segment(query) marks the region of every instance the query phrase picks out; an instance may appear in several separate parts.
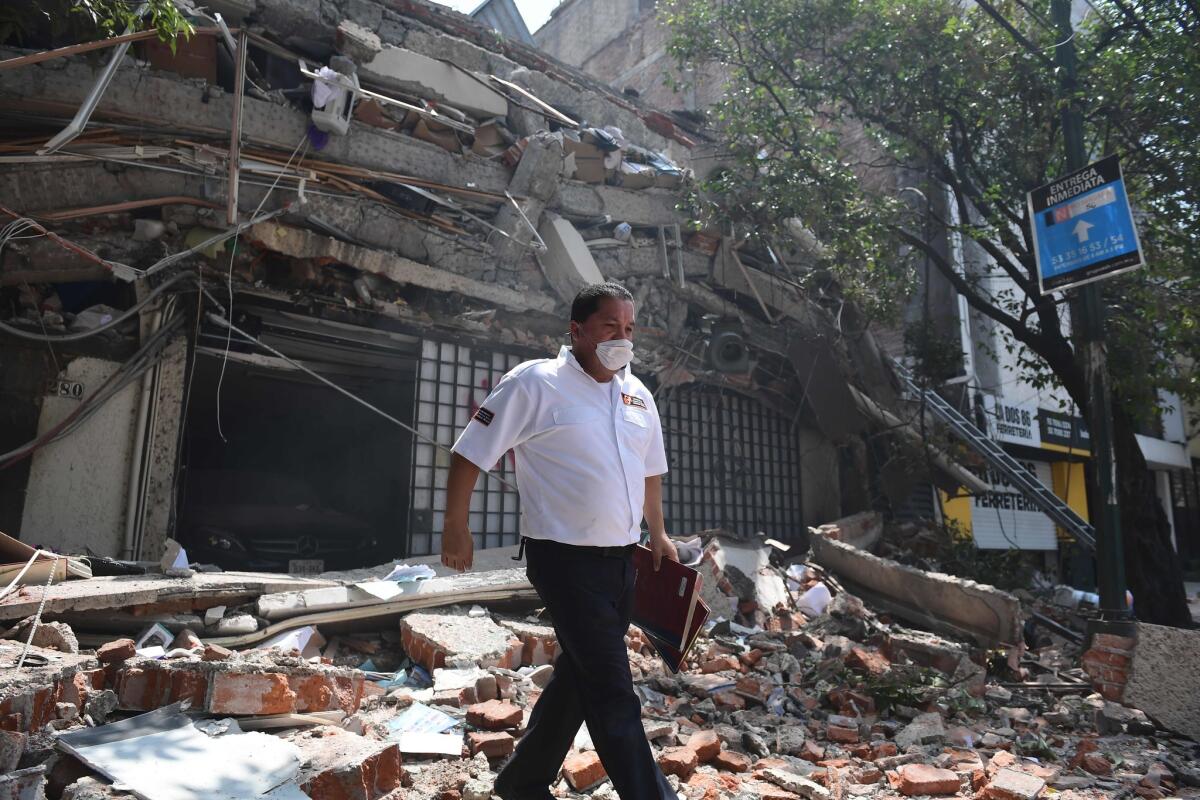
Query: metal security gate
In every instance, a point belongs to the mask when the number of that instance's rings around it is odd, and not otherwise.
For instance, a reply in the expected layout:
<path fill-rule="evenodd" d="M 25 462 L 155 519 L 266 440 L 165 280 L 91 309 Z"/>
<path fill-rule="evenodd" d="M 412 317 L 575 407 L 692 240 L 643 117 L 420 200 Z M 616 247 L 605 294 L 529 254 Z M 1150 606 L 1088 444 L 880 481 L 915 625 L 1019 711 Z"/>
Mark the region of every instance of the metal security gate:
<path fill-rule="evenodd" d="M 423 340 L 420 360 L 417 366 L 414 416 L 416 427 L 421 434 L 449 448 L 496 383 L 509 370 L 528 357 L 447 342 Z M 440 552 L 450 454 L 419 439 L 414 444 L 408 555 L 430 555 Z M 515 491 L 486 476 L 480 476 L 471 500 L 469 522 L 477 549 L 516 545 L 519 540 L 519 500 Z M 511 453 L 506 453 L 494 472 L 510 483 L 515 484 L 514 466 Z"/>
<path fill-rule="evenodd" d="M 790 421 L 756 399 L 727 390 L 705 387 L 684 387 L 673 391 L 660 408 L 670 471 L 664 480 L 664 509 L 669 533 L 680 535 L 705 529 L 722 528 L 741 534 L 763 533 L 784 541 L 803 537 L 801 471 L 802 451 L 798 432 L 793 430 Z"/>

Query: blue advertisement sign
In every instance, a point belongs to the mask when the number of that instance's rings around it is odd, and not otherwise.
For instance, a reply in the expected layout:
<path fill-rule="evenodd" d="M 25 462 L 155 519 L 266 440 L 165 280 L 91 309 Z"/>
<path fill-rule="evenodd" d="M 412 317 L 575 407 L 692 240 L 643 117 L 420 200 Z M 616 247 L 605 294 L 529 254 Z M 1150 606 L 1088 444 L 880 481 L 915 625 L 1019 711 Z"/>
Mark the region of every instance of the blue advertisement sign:
<path fill-rule="evenodd" d="M 1117 156 L 1111 156 L 1029 192 L 1028 201 L 1040 287 L 1043 294 L 1066 289 L 1143 266 L 1144 262 Z"/>

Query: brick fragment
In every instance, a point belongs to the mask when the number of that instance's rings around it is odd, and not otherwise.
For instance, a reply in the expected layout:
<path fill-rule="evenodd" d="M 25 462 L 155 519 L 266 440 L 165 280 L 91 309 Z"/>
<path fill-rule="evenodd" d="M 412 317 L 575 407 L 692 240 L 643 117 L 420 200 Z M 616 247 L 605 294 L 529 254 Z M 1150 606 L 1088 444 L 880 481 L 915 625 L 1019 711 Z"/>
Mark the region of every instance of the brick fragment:
<path fill-rule="evenodd" d="M 677 747 L 665 750 L 658 756 L 658 763 L 663 772 L 668 775 L 675 775 L 685 782 L 694 773 L 700 762 L 696 751 L 686 747 Z"/>
<path fill-rule="evenodd" d="M 711 674 L 726 671 L 737 671 L 740 667 L 741 662 L 736 657 L 727 655 L 712 659 L 705 662 L 701 665 L 701 672 L 704 674 Z"/>
<path fill-rule="evenodd" d="M 507 701 L 492 700 L 471 706 L 467 710 L 467 722 L 476 727 L 492 731 L 497 731 L 520 726 L 523 716 L 523 712 L 521 708 Z"/>
<path fill-rule="evenodd" d="M 476 755 L 481 752 L 490 760 L 494 760 L 506 757 L 514 752 L 515 746 L 515 740 L 511 734 L 504 732 L 470 732 L 468 736 L 468 742 L 471 754 Z"/>
<path fill-rule="evenodd" d="M 570 755 L 565 759 L 562 770 L 570 786 L 577 792 L 585 791 L 598 784 L 606 778 L 607 774 L 597 754 L 593 751 L 586 751 Z"/>
<path fill-rule="evenodd" d="M 826 729 L 826 736 L 831 741 L 846 744 L 851 744 L 859 742 L 859 733 L 857 729 L 842 727 L 834 725 L 829 725 Z"/>
<path fill-rule="evenodd" d="M 232 658 L 234 654 L 233 650 L 214 644 L 205 644 L 202 656 L 203 660 L 208 661 L 223 661 Z"/>
<path fill-rule="evenodd" d="M 877 676 L 882 675 L 890 670 L 890 661 L 881 653 L 859 646 L 853 646 L 844 662 L 848 667 Z"/>
<path fill-rule="evenodd" d="M 718 769 L 736 773 L 743 773 L 749 771 L 752 763 L 750 756 L 736 751 L 722 750 L 712 759 L 711 764 Z"/>
<path fill-rule="evenodd" d="M 746 700 L 739 695 L 731 691 L 720 692 L 712 696 L 713 701 L 718 708 L 734 711 L 739 710 L 744 710 L 746 706 Z"/>
<path fill-rule="evenodd" d="M 98 660 L 102 663 L 119 663 L 133 657 L 136 653 L 136 644 L 132 639 L 124 638 L 106 643 L 99 648 L 96 653 Z"/>
<path fill-rule="evenodd" d="M 400 751 L 396 743 L 380 742 L 337 729 L 324 726 L 291 737 L 291 741 L 300 748 L 305 763 L 299 778 L 300 788 L 313 800 L 382 800 L 400 787 L 402 774 Z"/>
<path fill-rule="evenodd" d="M 209 710 L 215 714 L 257 715 L 291 713 L 295 710 L 297 695 L 289 686 L 288 676 L 277 673 L 250 673 L 222 672 L 213 677 L 213 692 Z"/>
<path fill-rule="evenodd" d="M 901 793 L 907 796 L 934 795 L 953 795 L 958 793 L 961 787 L 960 777 L 954 772 L 924 764 L 907 764 L 899 768 L 898 773 L 899 783 L 898 788 Z"/>
<path fill-rule="evenodd" d="M 686 746 L 695 752 L 701 763 L 710 763 L 721 751 L 721 741 L 717 734 L 710 730 L 702 730 L 692 735 L 687 741 Z"/>

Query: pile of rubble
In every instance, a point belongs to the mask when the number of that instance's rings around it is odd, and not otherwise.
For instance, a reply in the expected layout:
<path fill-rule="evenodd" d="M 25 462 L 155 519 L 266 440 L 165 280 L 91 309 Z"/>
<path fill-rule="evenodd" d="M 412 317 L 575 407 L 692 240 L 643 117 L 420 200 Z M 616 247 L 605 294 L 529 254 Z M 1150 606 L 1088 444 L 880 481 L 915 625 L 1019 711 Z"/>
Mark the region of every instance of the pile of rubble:
<path fill-rule="evenodd" d="M 183 600 L 139 606 L 142 635 L 106 641 L 93 652 L 72 652 L 66 623 L 43 621 L 38 629 L 57 631 L 58 650 L 0 639 L 0 662 L 9 665 L 0 692 L 0 796 L 83 800 L 130 797 L 428 798 L 432 800 L 486 800 L 496 771 L 513 751 L 558 654 L 552 626 L 533 606 L 534 597 L 518 570 L 404 582 L 389 599 L 360 575 L 314 588 L 269 592 L 215 614 L 194 614 Z M 782 545 L 711 536 L 683 544 L 680 555 L 700 568 L 713 618 L 678 674 L 671 674 L 636 627 L 626 637 L 637 691 L 643 702 L 645 730 L 662 768 L 681 797 L 693 800 L 948 796 L 998 799 L 1200 796 L 1197 745 L 1134 709 L 1105 698 L 1079 667 L 1128 668 L 1135 642 L 1097 634 L 1085 656 L 1070 640 L 1051 634 L 1049 645 L 1028 652 L 1020 641 L 980 643 L 902 626 L 898 614 L 874 611 L 817 557 L 811 564 L 791 558 Z M 556 797 L 616 797 L 584 725 L 552 791 Z M 829 541 L 861 542 L 862 519 L 814 531 L 814 554 L 828 553 Z M 218 637 L 218 619 L 249 617 L 255 633 Z M 87 643 L 87 619 L 124 619 L 110 608 L 69 614 Z M 964 603 L 988 588 L 962 582 Z M 179 623 L 213 618 L 197 633 Z M 201 574 L 164 580 L 203 582 Z"/>

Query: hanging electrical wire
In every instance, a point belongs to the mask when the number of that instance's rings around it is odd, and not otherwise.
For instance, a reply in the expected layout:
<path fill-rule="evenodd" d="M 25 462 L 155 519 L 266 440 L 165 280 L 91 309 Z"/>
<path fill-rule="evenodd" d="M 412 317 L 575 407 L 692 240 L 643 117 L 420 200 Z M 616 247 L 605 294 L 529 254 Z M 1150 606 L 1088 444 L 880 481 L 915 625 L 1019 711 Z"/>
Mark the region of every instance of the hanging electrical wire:
<path fill-rule="evenodd" d="M 177 315 L 164 322 L 161 328 L 148 338 L 135 354 L 103 382 L 92 394 L 85 398 L 62 420 L 44 433 L 22 446 L 0 455 L 0 470 L 8 468 L 28 457 L 42 447 L 71 434 L 107 402 L 158 362 L 175 332 L 184 322 L 185 316 Z"/>

